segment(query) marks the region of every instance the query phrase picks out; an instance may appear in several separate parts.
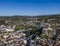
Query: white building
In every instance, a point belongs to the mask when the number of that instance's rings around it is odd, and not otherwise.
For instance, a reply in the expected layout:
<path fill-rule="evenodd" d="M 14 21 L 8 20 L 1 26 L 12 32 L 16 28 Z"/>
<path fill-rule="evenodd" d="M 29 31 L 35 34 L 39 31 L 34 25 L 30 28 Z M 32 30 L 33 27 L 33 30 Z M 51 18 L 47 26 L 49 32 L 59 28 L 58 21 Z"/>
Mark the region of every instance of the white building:
<path fill-rule="evenodd" d="M 9 31 L 14 31 L 14 29 L 12 28 L 7 28 L 4 30 Z"/>

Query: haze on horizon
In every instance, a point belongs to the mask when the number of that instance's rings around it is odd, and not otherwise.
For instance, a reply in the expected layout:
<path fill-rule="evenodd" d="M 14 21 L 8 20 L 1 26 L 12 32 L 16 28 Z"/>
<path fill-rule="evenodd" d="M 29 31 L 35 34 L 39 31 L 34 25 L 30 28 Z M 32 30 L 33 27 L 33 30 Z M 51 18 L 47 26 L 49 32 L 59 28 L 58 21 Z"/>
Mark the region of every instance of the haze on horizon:
<path fill-rule="evenodd" d="M 19 15 L 32 15 L 30 16 L 39 15 L 43 15 L 56 14 L 60 14 L 60 1 L 58 0 L 0 0 L 0 16 L 6 16 Z"/>

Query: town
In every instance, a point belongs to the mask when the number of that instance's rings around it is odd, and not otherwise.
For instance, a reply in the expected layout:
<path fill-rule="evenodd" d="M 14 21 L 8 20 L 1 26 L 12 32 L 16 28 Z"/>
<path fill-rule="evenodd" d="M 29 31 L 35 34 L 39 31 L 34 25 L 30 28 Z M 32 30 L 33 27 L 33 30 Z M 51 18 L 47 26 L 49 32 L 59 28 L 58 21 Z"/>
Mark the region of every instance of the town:
<path fill-rule="evenodd" d="M 60 46 L 60 15 L 52 15 L 50 16 L 0 16 L 0 46 Z"/>

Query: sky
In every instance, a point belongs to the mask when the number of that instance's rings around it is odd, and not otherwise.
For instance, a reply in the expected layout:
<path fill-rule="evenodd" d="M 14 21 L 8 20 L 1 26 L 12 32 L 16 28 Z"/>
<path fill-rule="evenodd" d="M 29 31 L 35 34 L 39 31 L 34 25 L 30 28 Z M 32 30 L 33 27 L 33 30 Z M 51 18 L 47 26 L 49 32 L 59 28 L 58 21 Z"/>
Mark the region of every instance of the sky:
<path fill-rule="evenodd" d="M 60 14 L 60 0 L 0 0 L 0 16 L 7 16 L 20 15 L 27 15 L 30 16 L 28 15 L 32 16 L 41 15 L 45 15 L 56 14 Z"/>

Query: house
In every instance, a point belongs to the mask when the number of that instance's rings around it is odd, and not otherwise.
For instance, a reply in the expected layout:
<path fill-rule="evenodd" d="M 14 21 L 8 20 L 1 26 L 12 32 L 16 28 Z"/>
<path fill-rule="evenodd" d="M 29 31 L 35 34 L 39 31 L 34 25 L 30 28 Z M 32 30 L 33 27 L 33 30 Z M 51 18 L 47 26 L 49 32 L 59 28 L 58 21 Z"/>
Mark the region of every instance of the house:
<path fill-rule="evenodd" d="M 16 25 L 7 25 L 5 31 L 14 31 Z"/>
<path fill-rule="evenodd" d="M 5 45 L 1 40 L 0 42 L 0 46 L 5 46 Z"/>
<path fill-rule="evenodd" d="M 47 28 L 43 28 L 43 33 L 50 37 L 53 37 L 51 36 L 56 35 L 56 30 L 50 27 L 45 27 Z"/>
<path fill-rule="evenodd" d="M 10 25 L 4 26 L 6 25 L 1 25 L 0 27 L 0 31 L 4 32 L 7 31 L 14 31 L 15 27 L 15 25 Z"/>

